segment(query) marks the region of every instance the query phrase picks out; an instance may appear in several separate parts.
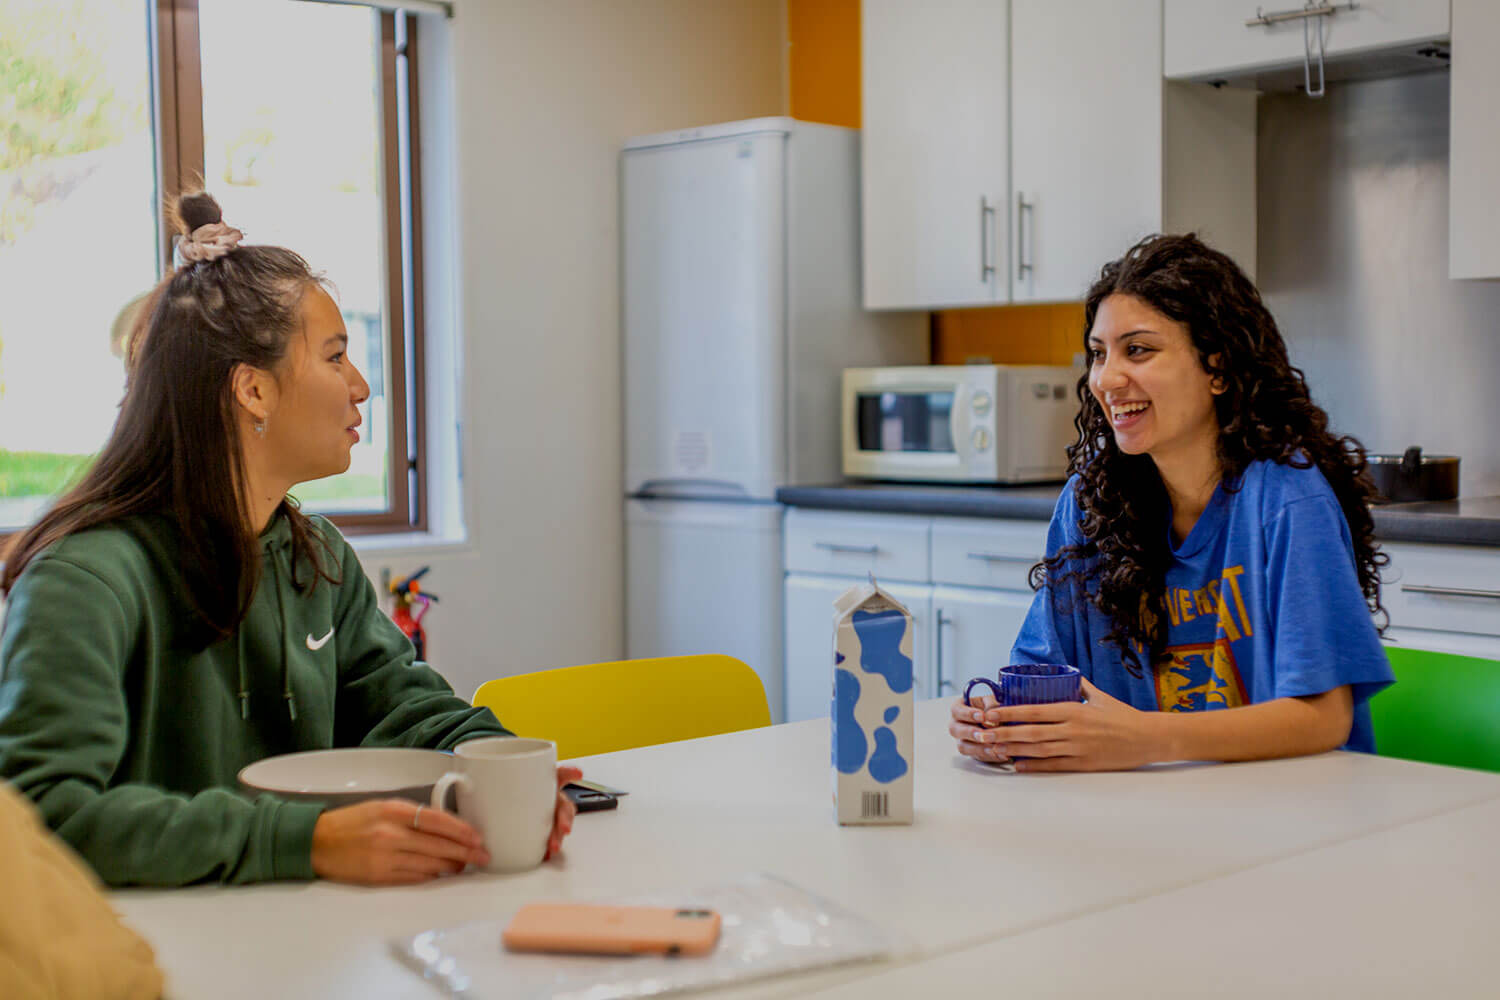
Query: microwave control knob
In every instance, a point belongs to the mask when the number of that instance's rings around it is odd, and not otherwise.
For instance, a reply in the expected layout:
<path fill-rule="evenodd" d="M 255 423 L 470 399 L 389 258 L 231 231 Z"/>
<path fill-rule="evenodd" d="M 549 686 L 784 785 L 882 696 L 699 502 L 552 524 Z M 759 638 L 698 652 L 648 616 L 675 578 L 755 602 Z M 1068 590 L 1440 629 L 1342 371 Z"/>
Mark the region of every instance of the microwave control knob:
<path fill-rule="evenodd" d="M 981 427 L 973 430 L 971 438 L 974 447 L 977 452 L 983 452 L 988 449 L 990 442 L 990 434 L 985 428 Z"/>
<path fill-rule="evenodd" d="M 972 399 L 972 409 L 975 414 L 982 416 L 988 413 L 990 409 L 992 400 L 990 394 L 982 390 L 975 393 Z"/>

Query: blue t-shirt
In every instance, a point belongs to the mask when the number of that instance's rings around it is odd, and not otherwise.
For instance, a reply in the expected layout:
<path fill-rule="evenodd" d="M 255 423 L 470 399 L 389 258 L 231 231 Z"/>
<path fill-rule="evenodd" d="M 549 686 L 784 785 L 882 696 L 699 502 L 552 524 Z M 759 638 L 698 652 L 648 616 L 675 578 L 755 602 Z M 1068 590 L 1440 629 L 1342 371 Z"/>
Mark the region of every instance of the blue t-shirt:
<path fill-rule="evenodd" d="M 1011 662 L 1072 663 L 1101 690 L 1141 710 L 1192 711 L 1228 708 L 1286 697 L 1316 695 L 1347 684 L 1353 688 L 1354 720 L 1345 750 L 1375 751 L 1367 699 L 1395 680 L 1358 582 L 1350 530 L 1331 488 L 1317 467 L 1303 469 L 1264 460 L 1249 465 L 1233 493 L 1221 483 L 1185 541 L 1175 545 L 1169 523 L 1161 526 L 1174 557 L 1165 577 L 1170 662 L 1133 677 L 1116 648 L 1100 644 L 1110 629 L 1107 618 L 1084 595 L 1084 584 L 1074 577 L 1059 586 L 1038 590 L 1012 651 Z M 1048 530 L 1048 557 L 1065 547 L 1083 542 L 1074 477 L 1061 495 Z"/>

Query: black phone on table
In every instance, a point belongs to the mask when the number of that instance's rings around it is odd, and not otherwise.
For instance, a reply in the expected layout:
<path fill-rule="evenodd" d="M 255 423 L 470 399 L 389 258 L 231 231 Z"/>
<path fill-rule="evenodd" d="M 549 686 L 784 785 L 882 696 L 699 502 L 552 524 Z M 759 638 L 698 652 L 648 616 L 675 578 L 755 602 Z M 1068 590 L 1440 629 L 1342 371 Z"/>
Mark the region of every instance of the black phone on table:
<path fill-rule="evenodd" d="M 572 783 L 566 783 L 561 790 L 574 804 L 579 813 L 604 810 L 617 808 L 619 800 L 615 795 L 599 790 Z"/>

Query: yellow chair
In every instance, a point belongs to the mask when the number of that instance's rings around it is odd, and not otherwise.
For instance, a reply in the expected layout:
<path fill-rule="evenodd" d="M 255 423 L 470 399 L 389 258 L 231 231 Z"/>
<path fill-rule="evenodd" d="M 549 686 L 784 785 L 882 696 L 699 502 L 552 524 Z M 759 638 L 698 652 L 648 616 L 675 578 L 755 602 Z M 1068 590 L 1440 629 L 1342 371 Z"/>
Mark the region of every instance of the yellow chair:
<path fill-rule="evenodd" d="M 759 676 L 743 662 L 725 655 L 710 654 L 595 663 L 499 678 L 485 682 L 474 692 L 473 705 L 489 707 L 507 728 L 519 735 L 556 741 L 559 760 L 768 726 L 771 721 L 767 699 Z"/>

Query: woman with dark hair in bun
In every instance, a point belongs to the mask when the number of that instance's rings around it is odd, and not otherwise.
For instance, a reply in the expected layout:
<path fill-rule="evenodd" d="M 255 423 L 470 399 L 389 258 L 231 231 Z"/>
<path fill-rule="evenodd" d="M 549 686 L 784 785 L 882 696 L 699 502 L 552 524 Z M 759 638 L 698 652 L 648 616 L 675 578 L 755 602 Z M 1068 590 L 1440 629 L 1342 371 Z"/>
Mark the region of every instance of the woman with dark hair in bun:
<path fill-rule="evenodd" d="M 1373 618 L 1381 612 L 1378 552 L 1367 502 L 1373 493 L 1359 442 L 1330 432 L 1257 289 L 1231 259 L 1190 235 L 1149 237 L 1103 268 L 1086 299 L 1084 341 L 1090 368 L 1079 384 L 1078 441 L 1069 449 L 1071 477 L 1051 520 L 1045 561 L 1033 569 L 1034 600 L 1010 656 L 1014 663 L 1067 663 L 1080 668 L 1085 702 L 997 707 L 993 700 L 953 704 L 950 731 L 966 756 L 1032 771 L 1127 769 L 1162 760 L 1251 760 L 1347 749 L 1374 751 L 1367 699 L 1393 680 Z"/>
<path fill-rule="evenodd" d="M 344 746 L 452 747 L 468 738 L 509 734 L 490 711 L 461 701 L 384 615 L 351 547 L 327 520 L 302 514 L 286 494 L 293 485 L 346 471 L 369 387 L 345 351 L 348 339 L 339 309 L 302 257 L 281 247 L 245 245 L 207 193 L 180 198 L 179 266 L 151 293 L 126 344 L 127 386 L 114 431 L 85 478 L 9 546 L 0 582 L 9 608 L 0 640 L 0 775 L 33 800 L 47 822 L 112 885 L 157 885 L 320 877 L 367 884 L 413 883 L 488 861 L 479 832 L 455 816 L 397 799 L 338 808 L 242 796 L 233 791 L 241 767 L 272 754 Z M 574 807 L 560 794 L 548 851 L 555 852 L 571 826 Z M 574 768 L 559 768 L 559 782 L 580 776 Z"/>

